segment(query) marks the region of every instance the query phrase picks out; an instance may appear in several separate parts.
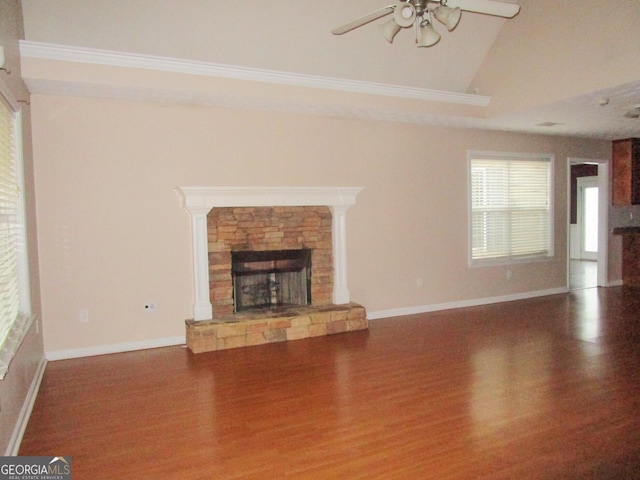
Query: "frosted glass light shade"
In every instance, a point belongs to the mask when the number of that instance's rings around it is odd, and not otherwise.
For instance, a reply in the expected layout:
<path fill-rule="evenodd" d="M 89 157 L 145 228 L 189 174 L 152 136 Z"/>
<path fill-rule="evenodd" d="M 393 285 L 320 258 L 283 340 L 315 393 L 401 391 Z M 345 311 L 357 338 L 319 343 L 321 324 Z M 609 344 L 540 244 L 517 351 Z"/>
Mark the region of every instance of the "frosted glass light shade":
<path fill-rule="evenodd" d="M 380 29 L 385 39 L 390 43 L 392 43 L 394 38 L 401 29 L 402 27 L 397 24 L 394 19 L 390 19 L 390 20 L 381 25 Z"/>
<path fill-rule="evenodd" d="M 441 6 L 435 9 L 434 14 L 437 20 L 444 24 L 449 31 L 452 31 L 458 24 L 461 18 L 461 9 L 457 7 L 455 8 Z"/>
<path fill-rule="evenodd" d="M 434 28 L 429 22 L 425 25 L 420 27 L 419 34 L 419 38 L 417 42 L 417 47 L 429 47 L 435 45 L 441 38 L 441 36 Z"/>

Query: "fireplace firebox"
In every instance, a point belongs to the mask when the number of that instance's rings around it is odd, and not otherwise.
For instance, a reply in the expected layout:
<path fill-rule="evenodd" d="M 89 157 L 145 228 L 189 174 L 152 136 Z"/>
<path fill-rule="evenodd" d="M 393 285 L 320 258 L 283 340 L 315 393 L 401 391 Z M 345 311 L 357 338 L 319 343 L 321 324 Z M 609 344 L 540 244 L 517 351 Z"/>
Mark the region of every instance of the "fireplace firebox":
<path fill-rule="evenodd" d="M 232 264 L 234 311 L 238 312 L 256 309 L 269 309 L 294 305 L 311 305 L 311 249 L 296 249 L 292 250 L 241 251 L 231 252 Z"/>

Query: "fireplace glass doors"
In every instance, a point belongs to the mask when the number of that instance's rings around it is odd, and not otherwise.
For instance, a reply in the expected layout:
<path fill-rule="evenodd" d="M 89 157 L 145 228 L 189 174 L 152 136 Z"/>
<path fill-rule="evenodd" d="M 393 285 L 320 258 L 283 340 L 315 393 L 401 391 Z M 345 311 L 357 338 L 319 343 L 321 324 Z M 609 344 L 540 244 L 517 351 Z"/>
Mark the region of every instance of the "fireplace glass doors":
<path fill-rule="evenodd" d="M 292 250 L 244 251 L 232 252 L 232 272 L 233 282 L 234 312 L 239 312 L 254 309 L 267 309 L 293 305 L 311 305 L 311 249 L 306 249 Z"/>

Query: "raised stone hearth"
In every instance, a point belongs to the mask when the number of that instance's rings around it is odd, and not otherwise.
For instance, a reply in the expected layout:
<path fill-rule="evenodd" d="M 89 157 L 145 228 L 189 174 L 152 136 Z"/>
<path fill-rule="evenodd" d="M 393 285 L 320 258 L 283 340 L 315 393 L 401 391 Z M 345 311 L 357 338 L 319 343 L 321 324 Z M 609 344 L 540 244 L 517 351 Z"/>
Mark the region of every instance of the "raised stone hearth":
<path fill-rule="evenodd" d="M 187 345 L 193 353 L 199 353 L 278 342 L 367 329 L 368 325 L 364 307 L 354 303 L 340 305 L 300 306 L 277 309 L 244 312 L 231 315 L 222 316 L 212 320 L 198 321 L 186 320 L 186 331 Z"/>

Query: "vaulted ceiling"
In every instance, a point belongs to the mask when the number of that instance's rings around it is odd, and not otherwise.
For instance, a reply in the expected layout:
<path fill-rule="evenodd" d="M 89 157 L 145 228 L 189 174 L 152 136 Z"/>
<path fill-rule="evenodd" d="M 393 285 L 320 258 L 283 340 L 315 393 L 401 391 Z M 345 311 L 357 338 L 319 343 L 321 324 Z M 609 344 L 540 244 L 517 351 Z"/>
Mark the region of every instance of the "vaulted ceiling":
<path fill-rule="evenodd" d="M 401 31 L 392 45 L 385 41 L 374 22 L 341 36 L 330 35 L 331 28 L 393 2 L 386 0 L 265 1 L 261 0 L 135 0 L 55 0 L 22 0 L 26 40 L 22 48 L 23 76 L 32 93 L 124 97 L 209 104 L 244 103 L 247 108 L 258 106 L 334 115 L 356 116 L 397 121 L 580 136 L 608 139 L 640 136 L 640 120 L 625 118 L 624 113 L 640 103 L 640 2 L 636 0 L 611 0 L 605 4 L 578 0 L 508 0 L 521 5 L 521 12 L 512 20 L 464 12 L 459 26 L 451 33 L 439 24 L 435 25 L 443 39 L 431 48 L 416 48 L 411 29 Z M 102 77 L 88 67 L 109 66 Z M 133 78 L 143 70 L 154 77 Z"/>

